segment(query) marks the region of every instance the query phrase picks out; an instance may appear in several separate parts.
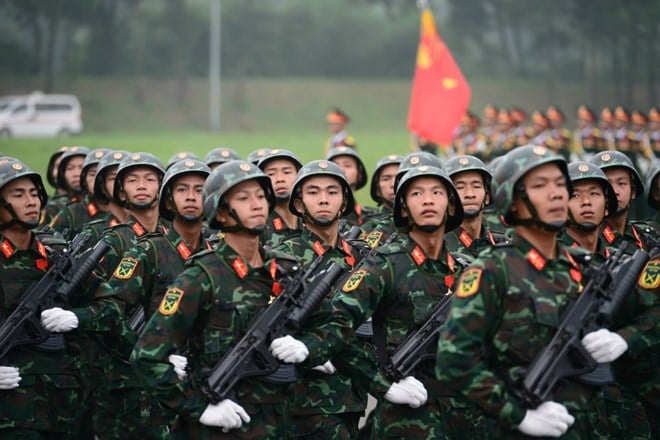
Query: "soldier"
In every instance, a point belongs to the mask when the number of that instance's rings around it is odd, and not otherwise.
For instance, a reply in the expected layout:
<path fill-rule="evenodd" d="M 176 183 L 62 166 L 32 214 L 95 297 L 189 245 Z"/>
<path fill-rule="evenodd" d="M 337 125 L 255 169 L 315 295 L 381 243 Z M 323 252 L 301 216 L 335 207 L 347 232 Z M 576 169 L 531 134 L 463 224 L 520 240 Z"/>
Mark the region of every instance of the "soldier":
<path fill-rule="evenodd" d="M 555 402 L 545 402 L 535 409 L 527 408 L 511 388 L 534 358 L 551 340 L 563 311 L 580 293 L 582 278 L 580 267 L 555 237 L 567 221 L 570 182 L 565 161 L 544 147 L 530 145 L 513 150 L 498 167 L 495 178 L 499 183 L 495 195 L 495 203 L 515 230 L 512 242 L 485 252 L 461 276 L 449 316 L 440 335 L 436 371 L 441 383 L 478 404 L 490 421 L 493 431 L 481 433 L 479 437 L 514 438 L 524 435 L 557 437 L 565 433 L 571 438 L 584 438 L 609 435 L 599 387 L 586 385 L 569 378 L 561 382 L 554 394 Z M 583 339 L 587 351 L 599 362 L 609 361 L 622 353 L 620 339 L 612 332 L 602 329 L 598 335 L 590 334 Z M 598 347 L 612 345 L 612 359 L 605 359 L 592 344 Z"/>
<path fill-rule="evenodd" d="M 65 344 L 53 350 L 45 344 L 26 344 L 12 349 L 0 362 L 0 438 L 74 438 L 80 427 L 78 418 L 82 396 L 79 373 L 80 365 L 77 348 L 69 337 Z M 48 246 L 35 238 L 32 231 L 39 223 L 41 207 L 46 203 L 47 195 L 40 176 L 24 164 L 13 158 L 3 157 L 0 161 L 0 314 L 6 318 L 13 312 L 25 291 L 34 283 L 38 281 L 49 267 L 54 248 L 66 246 L 65 242 L 58 243 L 52 236 Z"/>
<path fill-rule="evenodd" d="M 660 158 L 660 113 L 657 108 L 654 107 L 650 109 L 648 117 L 649 119 L 649 130 L 650 146 L 655 158 Z"/>
<path fill-rule="evenodd" d="M 646 191 L 645 198 L 648 205 L 654 212 L 654 216 L 646 220 L 646 222 L 655 232 L 656 239 L 660 233 L 660 159 L 655 159 L 648 173 L 645 187 Z"/>
<path fill-rule="evenodd" d="M 257 165 L 261 159 L 268 155 L 268 154 L 271 149 L 269 148 L 263 148 L 250 152 L 247 158 L 247 161 L 255 165 Z"/>
<path fill-rule="evenodd" d="M 275 250 L 294 256 L 304 267 L 321 255 L 324 261 L 319 267 L 326 267 L 330 262 L 334 262 L 347 271 L 353 269 L 361 259 L 361 252 L 354 243 L 342 239 L 339 233 L 339 219 L 345 212 L 351 212 L 354 201 L 351 189 L 342 170 L 332 162 L 321 160 L 305 164 L 299 172 L 291 191 L 291 196 L 288 206 L 291 212 L 300 218 L 304 226 L 300 235 L 284 240 Z M 364 411 L 366 403 L 366 391 L 355 384 L 342 372 L 337 373 L 334 365 L 329 361 L 311 369 L 298 369 L 299 376 L 292 393 L 292 423 L 294 428 L 293 437 L 300 438 L 344 439 L 357 437 L 358 421 Z M 334 358 L 345 369 L 368 361 L 363 342 L 353 341 L 349 346 Z M 330 305 L 328 299 L 320 307 L 322 311 Z M 311 316 L 309 328 L 314 326 L 314 316 Z"/>
<path fill-rule="evenodd" d="M 240 160 L 240 156 L 233 150 L 229 148 L 223 147 L 219 147 L 212 150 L 206 155 L 205 162 L 211 170 L 224 163 L 228 162 L 232 160 Z"/>
<path fill-rule="evenodd" d="M 49 224 L 53 216 L 68 203 L 68 199 L 66 196 L 66 191 L 62 188 L 58 188 L 57 179 L 58 166 L 62 155 L 70 148 L 67 146 L 62 146 L 50 156 L 46 172 L 46 177 L 47 181 L 55 190 L 54 194 L 48 198 L 51 206 L 47 211 L 43 205 L 42 209 L 42 215 L 40 221 L 40 225 L 45 225 Z"/>
<path fill-rule="evenodd" d="M 61 197 L 53 197 L 46 205 L 46 211 L 48 218 L 48 224 L 67 205 L 72 202 L 78 201 L 82 196 L 82 188 L 80 178 L 82 168 L 85 158 L 89 151 L 86 147 L 74 146 L 76 147 L 70 147 L 61 155 L 57 161 L 57 172 L 55 180 L 57 187 L 63 191 L 64 195 Z"/>
<path fill-rule="evenodd" d="M 252 319 L 278 292 L 278 266 L 288 262 L 264 253 L 260 240 L 274 196 L 270 181 L 257 167 L 245 161 L 233 161 L 217 167 L 207 179 L 203 193 L 205 214 L 211 227 L 220 229 L 224 234 L 224 239 L 215 250 L 199 253 L 191 259 L 186 270 L 180 274 L 166 292 L 157 312 L 151 318 L 139 338 L 132 355 L 132 361 L 156 396 L 167 406 L 180 415 L 171 432 L 172 438 L 263 438 L 279 439 L 287 437 L 289 418 L 287 385 L 278 385 L 257 379 L 240 382 L 235 389 L 234 397 L 211 404 L 202 390 L 206 370 L 214 366 L 241 337 Z M 169 355 L 182 349 L 187 340 L 189 349 L 188 360 L 194 367 L 186 380 L 180 381 L 168 359 Z"/>
<path fill-rule="evenodd" d="M 178 162 L 182 160 L 189 159 L 200 160 L 198 156 L 194 153 L 185 151 L 181 152 L 176 153 L 170 157 L 168 161 L 166 166 L 166 170 L 167 170 L 173 165 Z"/>
<path fill-rule="evenodd" d="M 325 160 L 332 161 L 340 167 L 346 176 L 351 188 L 354 193 L 366 186 L 368 179 L 368 174 L 365 166 L 356 150 L 346 146 L 339 146 L 328 151 Z M 355 203 L 353 212 L 345 214 L 347 226 L 362 225 L 364 221 L 363 214 L 363 208 L 360 204 Z"/>
<path fill-rule="evenodd" d="M 651 232 L 639 229 L 628 221 L 630 207 L 637 196 L 644 194 L 644 188 L 639 174 L 628 157 L 624 153 L 617 151 L 606 151 L 597 154 L 591 161 L 603 171 L 614 189 L 618 203 L 618 209 L 608 217 L 607 222 L 601 232 L 608 245 L 615 247 L 619 247 L 622 241 L 629 241 L 639 248 L 649 250 L 649 240 L 644 234 Z"/>
<path fill-rule="evenodd" d="M 571 143 L 571 131 L 564 127 L 565 119 L 564 113 L 555 105 L 550 105 L 547 110 L 546 113 L 549 123 L 549 134 L 550 140 L 548 145 L 555 153 L 564 157 L 567 161 L 571 161 L 571 154 L 574 153 Z"/>
<path fill-rule="evenodd" d="M 478 117 L 470 111 L 466 111 L 466 113 L 461 120 L 460 125 L 452 141 L 452 146 L 454 150 L 454 153 L 458 155 L 469 154 L 479 157 L 483 157 L 487 149 L 485 138 L 478 131 L 480 121 Z"/>
<path fill-rule="evenodd" d="M 485 224 L 483 220 L 484 209 L 491 204 L 490 186 L 493 175 L 483 162 L 474 156 L 464 155 L 453 158 L 446 162 L 443 168 L 450 177 L 459 195 L 463 210 L 463 221 L 459 227 L 445 234 L 445 242 L 449 251 L 476 257 L 484 249 L 504 240 L 502 235 L 493 233 Z"/>
<path fill-rule="evenodd" d="M 350 121 L 349 116 L 338 108 L 332 108 L 326 116 L 326 122 L 331 135 L 326 144 L 325 149 L 326 156 L 332 149 L 339 147 L 345 147 L 353 149 L 357 149 L 355 139 L 346 132 L 346 128 Z"/>
<path fill-rule="evenodd" d="M 614 149 L 615 137 L 614 120 L 614 116 L 611 109 L 608 107 L 604 107 L 601 111 L 598 123 L 600 129 L 605 143 L 604 149 Z"/>
<path fill-rule="evenodd" d="M 573 144 L 575 152 L 581 160 L 590 160 L 597 153 L 606 148 L 602 133 L 596 125 L 596 115 L 589 107 L 582 105 L 578 108 L 577 117 L 577 126 L 573 135 Z"/>
<path fill-rule="evenodd" d="M 491 104 L 485 105 L 482 115 L 482 125 L 480 129 L 480 132 L 489 144 L 493 136 L 496 133 L 499 110 L 497 107 Z M 488 146 L 491 147 L 490 143 Z"/>
<path fill-rule="evenodd" d="M 392 216 L 395 192 L 395 186 L 394 184 L 399 166 L 404 157 L 397 155 L 388 155 L 378 161 L 373 173 L 370 186 L 370 194 L 372 199 L 376 202 L 379 207 L 378 211 L 368 218 L 363 224 L 361 228 L 364 232 L 365 237 L 375 230 L 380 223 L 385 223 L 390 226 L 387 231 L 382 231 L 373 235 L 369 244 L 375 246 L 380 240 L 384 234 L 389 235 L 395 231 Z"/>
<path fill-rule="evenodd" d="M 373 314 L 374 338 L 381 369 L 361 370 L 363 375 L 369 376 L 370 393 L 379 399 L 374 418 L 373 438 L 442 438 L 446 428 L 445 421 L 447 414 L 452 413 L 452 406 L 441 389 L 436 386 L 433 361 L 422 362 L 414 375 L 403 378 L 391 378 L 385 373 L 391 351 L 399 346 L 410 332 L 425 322 L 434 306 L 452 292 L 455 277 L 461 268 L 444 245 L 444 233 L 458 227 L 462 220 L 463 213 L 457 192 L 447 174 L 439 168 L 422 165 L 411 169 L 403 176 L 397 188 L 394 210 L 394 223 L 403 231 L 399 239 L 378 248 L 372 257 L 364 259 L 334 296 L 332 302 L 332 312 L 316 328 L 302 334 L 297 339 L 290 337 L 275 339 L 271 345 L 271 352 L 285 362 L 299 362 L 296 353 L 309 353 L 308 365 L 316 365 L 334 356 L 352 337 L 354 330 Z M 458 405 L 456 411 L 464 413 L 464 405 Z"/>
<path fill-rule="evenodd" d="M 55 216 L 49 225 L 58 232 L 68 231 L 65 238 L 69 240 L 81 232 L 85 225 L 89 222 L 101 217 L 105 214 L 105 205 L 96 201 L 93 194 L 94 184 L 99 162 L 102 157 L 112 150 L 105 148 L 101 148 L 90 151 L 85 158 L 80 175 L 80 184 L 83 190 L 84 195 L 77 201 L 68 205 Z"/>
<path fill-rule="evenodd" d="M 302 230 L 296 215 L 289 210 L 289 199 L 296 176 L 302 165 L 299 158 L 292 152 L 288 150 L 274 149 L 258 162 L 258 166 L 271 180 L 276 202 L 274 209 L 270 212 L 268 222 L 262 239 L 263 243 L 275 247 L 288 236 L 297 234 Z"/>

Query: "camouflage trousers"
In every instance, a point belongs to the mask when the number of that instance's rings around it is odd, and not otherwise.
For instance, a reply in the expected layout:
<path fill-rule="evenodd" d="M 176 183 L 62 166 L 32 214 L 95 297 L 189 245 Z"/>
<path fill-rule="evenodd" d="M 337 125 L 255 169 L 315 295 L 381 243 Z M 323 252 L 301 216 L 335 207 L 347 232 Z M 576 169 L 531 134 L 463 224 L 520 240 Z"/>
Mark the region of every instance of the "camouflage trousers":
<path fill-rule="evenodd" d="M 624 438 L 632 440 L 644 440 L 651 439 L 651 435 L 649 421 L 644 407 L 637 397 L 630 391 L 615 385 L 610 385 L 605 387 L 604 391 L 605 401 L 605 406 L 611 438 Z"/>
<path fill-rule="evenodd" d="M 0 391 L 0 438 L 43 438 L 44 433 L 58 433 L 59 438 L 66 438 L 66 433 L 76 433 L 79 429 L 79 417 L 81 409 L 82 390 L 78 376 L 47 374 L 35 375 L 23 374 L 19 388 Z"/>
<path fill-rule="evenodd" d="M 96 404 L 93 416 L 94 432 L 99 440 L 109 440 L 135 438 L 142 440 L 158 440 L 167 438 L 169 431 L 169 424 L 174 421 L 174 416 L 158 406 L 155 401 L 145 390 L 136 388 L 123 388 L 111 390 L 105 390 L 96 395 Z"/>
<path fill-rule="evenodd" d="M 333 440 L 345 440 L 357 438 L 358 426 L 359 419 L 363 413 L 340 413 L 338 414 L 313 414 L 294 416 L 292 418 L 291 438 L 299 439 L 318 440 L 322 439 Z"/>
<path fill-rule="evenodd" d="M 373 416 L 372 438 L 379 439 L 383 438 L 394 439 L 445 439 L 445 415 L 441 403 L 436 399 L 430 399 L 427 403 L 419 408 L 412 408 L 407 405 L 397 405 L 384 400 L 379 401 L 374 411 Z M 468 434 L 462 438 L 469 438 Z"/>
<path fill-rule="evenodd" d="M 266 439 L 281 440 L 289 438 L 291 419 L 289 405 L 285 402 L 273 404 L 252 404 L 240 403 L 252 420 L 248 423 L 244 423 L 240 429 L 233 429 L 226 433 L 220 428 L 216 428 L 203 425 L 197 420 L 184 419 L 183 417 L 178 418 L 171 429 L 170 439 L 179 440 L 214 440 L 218 439 L 227 440 L 241 439 L 250 440 L 258 439 L 262 440 Z"/>

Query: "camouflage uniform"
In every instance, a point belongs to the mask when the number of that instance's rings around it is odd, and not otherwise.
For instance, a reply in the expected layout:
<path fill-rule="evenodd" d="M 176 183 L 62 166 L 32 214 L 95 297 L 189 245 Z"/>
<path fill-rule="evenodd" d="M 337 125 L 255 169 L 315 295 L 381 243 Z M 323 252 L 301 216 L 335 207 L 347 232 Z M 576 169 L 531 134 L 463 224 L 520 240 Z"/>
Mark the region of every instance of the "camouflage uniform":
<path fill-rule="evenodd" d="M 50 436 L 61 438 L 74 438 L 80 427 L 79 417 L 81 409 L 82 391 L 80 380 L 80 360 L 75 337 L 67 336 L 65 350 L 46 351 L 35 345 L 22 345 L 12 349 L 0 363 L 19 368 L 21 379 L 18 387 L 10 390 L 0 390 L 0 438 L 43 438 Z M 28 250 L 19 249 L 0 232 L 0 316 L 8 317 L 16 307 L 22 295 L 30 286 L 41 278 L 49 266 L 54 250 L 66 246 L 67 243 L 50 236 L 47 244 L 32 237 Z M 11 181 L 23 177 L 30 177 L 39 191 L 42 204 L 46 201 L 47 196 L 39 175 L 17 160 L 5 157 L 0 160 L 0 188 Z"/>
<path fill-rule="evenodd" d="M 382 343 L 388 352 L 399 346 L 408 334 L 427 320 L 434 305 L 452 292 L 455 277 L 462 270 L 451 254 L 444 249 L 438 259 L 431 259 L 409 235 L 402 233 L 397 239 L 386 245 L 378 247 L 374 255 L 364 260 L 351 274 L 332 300 L 332 313 L 326 320 L 325 324 L 301 336 L 300 340 L 308 347 L 310 354 L 308 364 L 316 365 L 334 356 L 339 347 L 351 340 L 354 330 L 368 318 L 373 317 L 374 335 L 380 327 L 385 339 L 380 342 L 376 338 L 376 344 Z M 429 393 L 429 399 L 423 407 L 414 409 L 406 405 L 396 405 L 382 399 L 392 383 L 384 372 L 385 365 L 381 368 L 362 369 L 370 384 L 370 393 L 380 398 L 375 412 L 372 436 L 376 438 L 444 438 L 446 414 L 451 412 L 452 403 L 434 378 L 434 363 L 427 361 L 422 363 L 413 375 L 425 385 Z M 458 196 L 448 176 L 438 168 L 421 166 L 410 170 L 398 186 L 394 209 L 396 225 L 401 228 L 407 227 L 407 221 L 397 214 L 402 208 L 402 199 L 409 183 L 417 177 L 432 176 L 440 178 L 447 187 L 457 211 L 447 219 L 447 229 L 452 229 L 461 223 L 462 217 Z"/>
<path fill-rule="evenodd" d="M 380 193 L 379 182 L 384 168 L 390 165 L 399 165 L 402 161 L 404 157 L 397 155 L 388 155 L 379 160 L 376 165 L 372 177 L 370 187 L 370 195 L 372 199 L 379 207 L 366 219 L 361 227 L 366 235 L 373 231 L 381 222 L 392 223 L 392 206 L 392 202 L 385 200 Z M 392 230 L 394 228 L 392 224 Z"/>
<path fill-rule="evenodd" d="M 368 179 L 368 174 L 365 166 L 354 146 L 353 147 L 342 145 L 330 149 L 326 155 L 325 160 L 332 161 L 337 158 L 344 156 L 353 158 L 356 162 L 358 171 L 357 182 L 350 185 L 354 193 L 367 185 Z M 354 226 L 361 226 L 364 221 L 363 215 L 364 209 L 359 203 L 355 202 L 352 210 L 344 214 L 347 228 Z"/>
<path fill-rule="evenodd" d="M 552 339 L 565 308 L 579 295 L 583 282 L 581 268 L 565 247 L 557 243 L 556 259 L 548 260 L 529 242 L 516 232 L 510 244 L 499 245 L 483 252 L 475 263 L 461 274 L 448 319 L 439 338 L 436 372 L 441 383 L 462 394 L 480 407 L 487 419 L 484 430 L 473 436 L 481 438 L 526 438 L 517 428 L 526 414 L 526 407 L 510 387 L 516 386 L 535 357 Z M 494 202 L 511 225 L 519 221 L 510 214 L 515 192 L 527 204 L 535 222 L 541 222 L 524 189 L 520 189 L 519 183 L 525 174 L 537 167 L 552 163 L 556 164 L 564 175 L 571 191 L 566 163 L 547 149 L 539 146 L 527 146 L 512 151 L 498 168 L 494 179 L 498 184 Z M 599 387 L 583 384 L 571 378 L 561 381 L 554 394 L 553 400 L 564 405 L 576 421 L 565 434 L 565 438 L 608 438 L 609 434 L 602 393 Z M 559 229 L 562 225 L 545 223 L 543 227 Z"/>
<path fill-rule="evenodd" d="M 138 340 L 131 357 L 132 362 L 141 374 L 146 384 L 165 405 L 178 413 L 179 417 L 173 429 L 172 438 L 216 439 L 259 438 L 286 439 L 289 426 L 288 386 L 272 384 L 255 378 L 238 384 L 232 399 L 245 408 L 251 418 L 250 422 L 228 432 L 201 424 L 199 419 L 209 402 L 202 389 L 207 373 L 242 336 L 257 313 L 268 305 L 277 292 L 278 265 L 287 263 L 280 258 L 272 259 L 272 255 L 263 255 L 264 267 L 252 267 L 225 242 L 221 242 L 216 249 L 196 254 L 188 262 L 186 270 L 178 276 L 167 290 L 157 313 L 152 316 Z M 236 161 L 219 166 L 208 178 L 204 190 L 205 212 L 212 228 L 222 227 L 215 219 L 215 213 L 226 193 L 233 185 L 255 178 L 263 187 L 270 202 L 274 199 L 270 181 L 260 170 L 247 162 Z M 192 370 L 184 381 L 179 380 L 168 360 L 168 355 L 182 348 L 187 343 L 189 350 L 188 357 Z"/>

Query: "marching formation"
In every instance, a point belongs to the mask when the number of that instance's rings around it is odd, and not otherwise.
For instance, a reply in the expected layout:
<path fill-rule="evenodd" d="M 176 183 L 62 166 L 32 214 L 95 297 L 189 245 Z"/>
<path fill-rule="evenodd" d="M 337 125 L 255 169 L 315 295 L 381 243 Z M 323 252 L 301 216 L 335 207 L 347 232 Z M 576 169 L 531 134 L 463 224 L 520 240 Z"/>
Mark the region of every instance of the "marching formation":
<path fill-rule="evenodd" d="M 609 113 L 613 128 L 597 127 L 595 113 L 584 106 L 579 112 L 580 127 L 573 135 L 563 128 L 564 114 L 556 107 L 532 114 L 529 128 L 520 109 L 501 110 L 488 106 L 481 129 L 477 116 L 468 113 L 456 134 L 451 156 L 442 160 L 423 144 L 407 156 L 385 155 L 369 174 L 351 137 L 343 131 L 349 116 L 335 108 L 327 118 L 333 133 L 323 159 L 303 163 L 294 151 L 261 148 L 244 160 L 230 148 L 214 148 L 203 160 L 190 152 L 177 153 L 165 165 L 151 153 L 64 146 L 51 156 L 45 178 L 57 191 L 49 197 L 40 175 L 16 157 L 0 157 L 0 437 L 28 439 L 368 439 L 465 439 L 555 437 L 578 439 L 660 439 L 659 307 L 660 265 L 660 122 L 656 108 L 649 116 L 619 108 Z M 376 207 L 360 206 L 354 193 L 367 185 Z M 636 124 L 643 115 L 646 131 L 616 121 Z"/>

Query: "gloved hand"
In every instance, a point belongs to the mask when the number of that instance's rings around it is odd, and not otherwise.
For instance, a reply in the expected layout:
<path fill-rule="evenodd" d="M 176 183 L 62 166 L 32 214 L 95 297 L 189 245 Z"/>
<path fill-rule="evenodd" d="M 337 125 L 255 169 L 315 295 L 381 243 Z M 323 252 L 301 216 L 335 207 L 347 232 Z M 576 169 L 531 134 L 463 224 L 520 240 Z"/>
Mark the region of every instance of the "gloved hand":
<path fill-rule="evenodd" d="M 326 361 L 324 364 L 313 367 L 312 369 L 329 375 L 334 374 L 337 370 L 331 361 Z"/>
<path fill-rule="evenodd" d="M 227 432 L 231 429 L 241 428 L 243 422 L 249 423 L 251 419 L 243 407 L 229 399 L 225 399 L 217 404 L 209 404 L 199 419 L 201 424 L 222 428 L 223 432 Z"/>
<path fill-rule="evenodd" d="M 18 387 L 21 380 L 18 368 L 11 366 L 0 366 L 0 390 L 8 390 L 13 389 Z"/>
<path fill-rule="evenodd" d="M 56 307 L 42 311 L 41 316 L 41 321 L 42 325 L 46 330 L 59 333 L 70 331 L 78 327 L 79 322 L 77 317 L 73 312 Z"/>
<path fill-rule="evenodd" d="M 527 435 L 534 436 L 543 436 L 558 437 L 564 434 L 574 422 L 574 417 L 570 415 L 564 406 L 556 402 L 548 401 L 543 403 L 535 409 L 528 409 L 522 421 L 518 427 L 518 430 Z"/>
<path fill-rule="evenodd" d="M 606 329 L 600 329 L 584 336 L 581 342 L 586 349 L 594 359 L 599 363 L 606 363 L 614 361 L 618 358 L 628 349 L 628 345 L 624 339 L 619 335 Z"/>
<path fill-rule="evenodd" d="M 186 369 L 187 365 L 187 359 L 186 357 L 174 354 L 169 355 L 168 360 L 173 366 L 175 372 L 179 378 L 179 379 L 183 381 L 187 375 Z"/>
<path fill-rule="evenodd" d="M 400 404 L 407 404 L 413 408 L 418 408 L 426 403 L 428 395 L 427 391 L 422 383 L 412 376 L 408 376 L 403 379 L 391 385 L 385 395 L 385 399 L 393 403 Z"/>
<path fill-rule="evenodd" d="M 273 356 L 286 363 L 301 363 L 308 357 L 309 352 L 306 346 L 300 341 L 289 335 L 272 340 L 270 347 L 270 351 Z"/>

